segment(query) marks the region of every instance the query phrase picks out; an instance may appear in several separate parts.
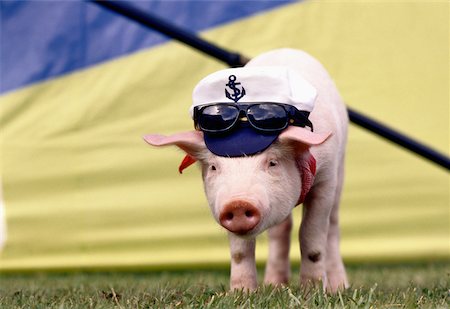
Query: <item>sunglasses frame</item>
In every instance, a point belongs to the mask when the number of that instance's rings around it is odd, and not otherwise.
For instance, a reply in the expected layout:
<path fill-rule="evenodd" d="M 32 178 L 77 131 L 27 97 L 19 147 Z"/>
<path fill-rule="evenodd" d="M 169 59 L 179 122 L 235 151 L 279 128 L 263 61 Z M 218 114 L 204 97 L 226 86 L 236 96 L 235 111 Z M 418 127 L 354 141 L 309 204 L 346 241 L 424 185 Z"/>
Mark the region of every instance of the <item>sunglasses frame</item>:
<path fill-rule="evenodd" d="M 229 103 L 220 103 L 208 104 L 194 107 L 193 117 L 195 129 L 210 133 L 220 133 L 228 131 L 232 129 L 239 121 L 243 122 L 247 122 L 253 127 L 258 130 L 268 132 L 274 132 L 284 130 L 288 125 L 292 125 L 302 127 L 309 127 L 313 132 L 313 126 L 310 120 L 308 119 L 310 112 L 297 110 L 297 108 L 291 105 L 287 104 L 267 102 L 255 103 L 244 103 L 240 104 L 227 102 Z M 266 105 L 264 104 L 276 105 L 281 107 L 285 110 L 287 118 L 286 120 L 286 124 L 283 128 L 277 129 L 263 129 L 258 127 L 249 120 L 248 115 L 248 111 L 252 106 L 259 105 Z M 199 119 L 202 115 L 202 111 L 208 107 L 215 106 L 219 105 L 226 105 L 234 107 L 238 110 L 238 115 L 234 121 L 231 125 L 224 129 L 218 130 L 211 130 L 202 128 L 199 124 Z M 244 112 L 245 116 L 243 117 L 240 115 Z"/>

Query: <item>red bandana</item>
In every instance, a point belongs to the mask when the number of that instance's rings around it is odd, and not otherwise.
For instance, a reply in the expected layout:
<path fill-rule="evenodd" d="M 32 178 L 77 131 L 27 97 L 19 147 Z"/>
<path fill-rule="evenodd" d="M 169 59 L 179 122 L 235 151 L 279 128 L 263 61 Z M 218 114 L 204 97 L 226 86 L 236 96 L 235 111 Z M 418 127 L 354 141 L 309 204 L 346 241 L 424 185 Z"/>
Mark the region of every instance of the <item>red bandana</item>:
<path fill-rule="evenodd" d="M 316 173 L 316 160 L 308 150 L 302 157 L 297 157 L 297 166 L 300 172 L 302 184 L 301 193 L 297 205 L 301 204 L 303 203 L 313 184 Z"/>
<path fill-rule="evenodd" d="M 185 169 L 196 162 L 196 159 L 189 155 L 186 155 L 180 165 L 178 169 L 180 174 L 182 174 L 183 170 Z"/>

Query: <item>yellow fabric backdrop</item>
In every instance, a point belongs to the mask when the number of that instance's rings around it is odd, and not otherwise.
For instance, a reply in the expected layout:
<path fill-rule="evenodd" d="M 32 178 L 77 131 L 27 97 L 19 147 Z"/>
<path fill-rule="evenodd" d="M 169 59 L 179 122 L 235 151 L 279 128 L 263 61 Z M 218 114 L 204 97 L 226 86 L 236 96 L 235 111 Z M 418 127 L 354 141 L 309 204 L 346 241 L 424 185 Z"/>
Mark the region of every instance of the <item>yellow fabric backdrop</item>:
<path fill-rule="evenodd" d="M 8 228 L 8 242 L 0 258 L 0 270 L 98 268 L 122 267 L 175 268 L 226 264 L 229 260 L 226 233 L 213 221 L 203 195 L 200 173 L 196 168 L 189 169 L 181 177 L 176 171 L 183 154 L 175 149 L 151 149 L 140 138 L 146 133 L 171 133 L 192 129 L 192 124 L 187 112 L 193 86 L 205 75 L 225 66 L 184 46 L 172 42 L 27 88 L 1 97 L 1 163 Z M 288 47 L 303 49 L 321 60 L 335 80 L 346 102 L 351 106 L 447 154 L 449 137 L 449 3 L 422 1 L 320 1 L 295 3 L 202 33 L 205 38 L 251 57 L 273 48 Z M 348 147 L 346 183 L 342 203 L 342 252 L 346 260 L 399 260 L 450 258 L 449 213 L 449 180 L 447 172 L 360 129 L 352 127 Z M 266 258 L 266 241 L 263 236 L 258 243 L 257 258 L 261 263 Z M 294 241 L 291 256 L 299 261 L 298 243 Z M 300 223 L 300 209 L 295 209 L 296 227 Z"/>

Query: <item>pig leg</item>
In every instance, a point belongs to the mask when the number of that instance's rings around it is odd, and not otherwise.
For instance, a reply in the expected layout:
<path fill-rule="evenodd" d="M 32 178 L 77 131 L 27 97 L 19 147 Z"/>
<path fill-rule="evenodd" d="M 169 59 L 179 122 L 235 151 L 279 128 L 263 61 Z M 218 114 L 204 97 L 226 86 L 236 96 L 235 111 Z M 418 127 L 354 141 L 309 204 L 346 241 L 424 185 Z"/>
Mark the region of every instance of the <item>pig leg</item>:
<path fill-rule="evenodd" d="M 330 216 L 329 227 L 327 239 L 327 250 L 326 269 L 328 280 L 328 291 L 335 292 L 340 289 L 348 287 L 348 282 L 343 262 L 340 253 L 339 242 L 340 242 L 339 219 L 339 207 L 344 175 L 344 166 L 342 163 L 339 170 L 337 189 L 334 204 Z"/>
<path fill-rule="evenodd" d="M 302 285 L 306 286 L 313 284 L 321 283 L 326 289 L 327 280 L 326 267 L 327 241 L 327 237 L 329 225 L 330 214 L 334 201 L 334 193 L 336 190 L 336 182 L 332 180 L 320 183 L 312 188 L 303 206 L 303 216 L 299 236 L 300 240 L 301 258 L 300 281 Z"/>
<path fill-rule="evenodd" d="M 231 264 L 230 287 L 233 290 L 237 289 L 252 290 L 257 289 L 257 275 L 255 259 L 255 239 L 244 239 L 232 233 L 229 233 L 229 239 L 231 258 Z"/>
<path fill-rule="evenodd" d="M 290 214 L 284 221 L 268 230 L 269 244 L 269 254 L 266 266 L 264 282 L 268 284 L 276 285 L 287 284 L 290 276 L 290 263 L 289 259 L 290 243 L 290 235 L 292 228 L 292 217 Z"/>

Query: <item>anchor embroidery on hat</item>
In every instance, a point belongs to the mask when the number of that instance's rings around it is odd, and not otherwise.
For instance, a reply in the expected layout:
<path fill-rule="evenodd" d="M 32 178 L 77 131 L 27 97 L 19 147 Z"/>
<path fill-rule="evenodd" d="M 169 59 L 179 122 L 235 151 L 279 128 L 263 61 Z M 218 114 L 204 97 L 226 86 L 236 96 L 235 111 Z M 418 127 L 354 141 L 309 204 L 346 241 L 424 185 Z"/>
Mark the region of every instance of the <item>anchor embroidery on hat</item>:
<path fill-rule="evenodd" d="M 227 98 L 234 101 L 234 102 L 238 102 L 246 93 L 244 87 L 241 87 L 241 89 L 237 88 L 237 85 L 241 85 L 241 83 L 240 82 L 236 82 L 236 76 L 234 75 L 230 75 L 228 79 L 230 81 L 225 85 L 228 86 L 233 92 L 233 94 L 230 94 L 227 89 L 225 89 L 225 93 Z"/>

